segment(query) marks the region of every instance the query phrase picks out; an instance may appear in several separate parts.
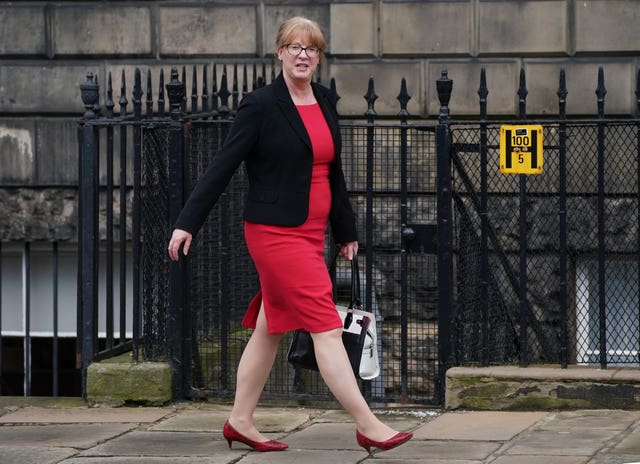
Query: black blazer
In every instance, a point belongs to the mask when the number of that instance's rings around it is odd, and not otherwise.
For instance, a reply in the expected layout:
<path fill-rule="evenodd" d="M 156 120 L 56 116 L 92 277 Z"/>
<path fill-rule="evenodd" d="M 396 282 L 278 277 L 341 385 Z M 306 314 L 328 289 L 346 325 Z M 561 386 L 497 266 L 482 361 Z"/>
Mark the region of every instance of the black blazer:
<path fill-rule="evenodd" d="M 282 226 L 298 226 L 304 223 L 308 215 L 309 199 L 313 158 L 311 141 L 286 86 L 282 73 L 271 84 L 247 94 L 240 103 L 237 114 L 223 146 L 212 158 L 207 168 L 196 184 L 176 222 L 174 227 L 196 234 L 242 161 L 246 163 L 249 187 L 244 213 L 245 221 Z M 349 200 L 340 161 L 341 143 L 337 110 L 326 88 L 312 81 L 313 92 L 324 114 L 333 138 L 336 156 L 329 173 L 332 201 L 329 218 L 334 238 L 337 243 L 345 243 L 357 240 L 355 216 Z"/>

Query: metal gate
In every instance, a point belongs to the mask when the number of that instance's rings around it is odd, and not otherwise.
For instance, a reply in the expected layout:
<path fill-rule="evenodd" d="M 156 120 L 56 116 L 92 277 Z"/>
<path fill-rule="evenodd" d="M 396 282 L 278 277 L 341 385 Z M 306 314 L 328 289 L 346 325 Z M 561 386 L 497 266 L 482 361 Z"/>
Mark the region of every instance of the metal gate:
<path fill-rule="evenodd" d="M 435 231 L 435 150 L 433 126 L 407 126 L 406 122 L 381 124 L 374 123 L 372 101 L 370 119 L 367 123 L 343 122 L 341 126 L 345 177 L 359 222 L 362 275 L 365 306 L 376 314 L 380 342 L 381 376 L 373 381 L 363 383 L 363 388 L 371 401 L 380 403 L 395 402 L 433 403 L 439 401 L 437 386 L 437 337 Z M 191 314 L 191 360 L 186 362 L 193 368 L 186 381 L 188 396 L 232 396 L 235 386 L 235 369 L 250 332 L 239 325 L 249 302 L 259 288 L 258 279 L 245 246 L 242 231 L 243 200 L 247 189 L 246 177 L 242 169 L 235 176 L 198 235 L 188 266 L 189 282 L 188 306 Z M 286 361 L 289 338 L 283 340 L 275 366 L 265 388 L 265 397 L 308 399 L 315 401 L 331 400 L 330 395 L 317 373 L 293 370 Z M 187 163 L 189 191 L 224 139 L 230 120 L 191 121 L 188 127 L 189 150 Z M 339 260 L 334 279 L 337 300 L 348 298 L 349 268 L 345 261 Z M 329 244 L 326 251 L 327 258 L 334 252 Z"/>
<path fill-rule="evenodd" d="M 453 83 L 444 72 L 436 84 L 440 108 L 438 123 L 408 121 L 406 85 L 401 84 L 399 121 L 377 119 L 374 107 L 376 97 L 372 78 L 365 96 L 368 107 L 361 120 L 342 121 L 344 171 L 359 224 L 366 307 L 376 313 L 381 349 L 382 376 L 361 386 L 371 402 L 442 403 L 446 368 L 459 364 L 532 363 L 639 365 L 640 353 L 640 320 L 637 309 L 640 298 L 640 176 L 640 102 L 634 119 L 606 119 L 604 75 L 600 69 L 596 91 L 598 118 L 569 121 L 565 114 L 567 91 L 562 71 L 558 92 L 559 118 L 536 122 L 526 118 L 525 70 L 521 71 L 518 124 L 544 124 L 545 176 L 532 177 L 496 174 L 498 120 L 489 120 L 485 110 L 488 91 L 483 70 L 480 81 L 480 119 L 468 122 L 450 120 L 448 105 Z M 124 75 L 119 116 L 115 116 L 110 75 L 104 113 L 98 101 L 98 87 L 91 76 L 82 87 L 86 112 L 79 131 L 81 179 L 79 257 L 79 325 L 83 373 L 92 360 L 131 348 L 137 361 L 141 347 L 145 360 L 168 360 L 173 368 L 175 396 L 231 396 L 234 389 L 235 368 L 249 333 L 238 324 L 259 283 L 244 247 L 241 214 L 246 182 L 243 172 L 238 172 L 212 213 L 187 261 L 170 264 L 165 250 L 172 224 L 199 174 L 223 141 L 239 99 L 249 89 L 246 64 L 240 76 L 234 66 L 232 88 L 228 88 L 226 67 L 208 92 L 207 66 L 203 67 L 202 90 L 199 94 L 195 67 L 192 75 L 191 110 L 187 112 L 186 69 L 179 80 L 176 69 L 166 87 L 171 106 L 170 116 L 166 115 L 163 78 L 154 102 L 148 73 L 146 111 L 143 115 L 140 72 L 135 73 L 133 114 L 127 114 Z M 332 399 L 316 373 L 295 371 L 286 364 L 287 339 L 265 389 L 265 398 L 322 401 Z M 119 285 L 107 274 L 103 292 L 98 275 L 98 248 L 106 249 L 107 270 L 132 258 L 132 273 L 121 272 Z M 123 317 L 128 310 L 122 291 L 116 299 L 116 288 L 126 288 L 125 278 L 132 280 L 132 339 L 127 342 Z M 98 300 L 106 298 L 107 340 L 98 354 Z M 343 298 L 349 270 L 343 261 L 334 275 L 337 299 Z M 100 147 L 106 147 L 106 184 L 99 179 Z M 267 82 L 266 62 L 259 77 L 254 64 L 252 89 Z M 120 158 L 121 182 L 114 180 L 112 160 Z M 120 332 L 114 331 L 116 308 L 120 310 Z M 114 209 L 116 190 L 120 198 L 118 219 Z"/>
<path fill-rule="evenodd" d="M 483 69 L 480 81 L 480 121 L 449 123 L 454 218 L 453 247 L 455 257 L 454 298 L 455 302 L 454 325 L 455 365 L 519 364 L 522 368 L 535 363 L 558 364 L 565 369 L 569 364 L 638 366 L 640 350 L 640 320 L 638 315 L 640 246 L 640 100 L 634 118 L 609 118 L 605 116 L 604 72 L 601 67 L 594 85 L 598 114 L 596 118 L 568 119 L 565 112 L 567 92 L 564 71 L 560 72 L 558 91 L 558 119 L 533 120 L 526 117 L 526 83 L 524 69 L 520 74 L 519 119 L 507 121 L 489 120 L 486 113 L 487 85 Z M 541 125 L 544 135 L 544 166 L 542 175 L 500 173 L 500 127 L 505 124 L 526 127 Z"/>
<path fill-rule="evenodd" d="M 134 351 L 140 345 L 145 360 L 168 359 L 173 368 L 175 396 L 231 396 L 235 388 L 235 369 L 250 332 L 239 325 L 248 304 L 258 289 L 258 279 L 244 244 L 242 221 L 243 202 L 247 186 L 244 170 L 238 171 L 196 238 L 188 258 L 177 264 L 168 262 L 166 247 L 172 224 L 191 188 L 224 140 L 241 95 L 267 82 L 267 65 L 263 64 L 261 76 L 253 67 L 253 84 L 247 78 L 247 65 L 227 73 L 227 66 L 213 66 L 213 84 L 209 93 L 206 65 L 202 72 L 201 91 L 194 67 L 190 97 L 185 93 L 186 69 L 180 79 L 176 69 L 166 87 L 171 107 L 165 115 L 164 87 L 159 89 L 157 101 L 152 98 L 151 78 L 148 74 L 146 115 L 139 108 L 134 114 L 104 117 L 94 111 L 81 129 L 92 134 L 81 138 L 83 166 L 95 158 L 90 152 L 99 150 L 101 133 L 115 126 L 127 144 L 133 139 L 134 182 L 120 190 L 116 180 L 109 190 L 130 191 L 133 229 L 126 241 L 133 251 L 135 280 L 140 297 L 134 303 L 134 319 L 139 322 L 140 338 L 133 341 Z M 444 363 L 439 362 L 438 281 L 436 250 L 436 162 L 435 123 L 408 123 L 406 84 L 401 82 L 399 121 L 376 119 L 374 83 L 371 78 L 366 96 L 368 107 L 362 120 L 342 121 L 343 163 L 347 185 L 358 220 L 364 305 L 377 315 L 382 376 L 361 386 L 371 403 L 395 402 L 437 404 L 442 401 Z M 287 336 L 265 389 L 264 399 L 274 398 L 316 402 L 333 401 L 317 372 L 296 371 L 286 362 Z M 349 265 L 340 259 L 334 277 L 336 298 L 343 301 L 348 290 Z M 94 301 L 97 289 L 86 284 L 80 290 L 84 302 Z M 81 241 L 87 259 L 91 257 L 92 239 L 87 233 Z M 93 349 L 84 344 L 83 365 L 90 363 Z M 101 186 L 92 184 L 84 194 L 100 196 Z M 101 210 L 92 202 L 86 204 L 90 214 L 99 215 Z M 134 85 L 134 95 L 142 95 L 139 74 Z M 93 317 L 93 310 L 81 313 L 85 321 Z M 85 104 L 93 111 L 97 102 Z M 219 82 L 215 70 L 222 69 Z M 271 66 L 271 80 L 277 71 Z M 328 244 L 327 257 L 333 253 Z M 86 226 L 98 226 L 91 220 Z M 115 239 L 107 233 L 107 242 Z"/>

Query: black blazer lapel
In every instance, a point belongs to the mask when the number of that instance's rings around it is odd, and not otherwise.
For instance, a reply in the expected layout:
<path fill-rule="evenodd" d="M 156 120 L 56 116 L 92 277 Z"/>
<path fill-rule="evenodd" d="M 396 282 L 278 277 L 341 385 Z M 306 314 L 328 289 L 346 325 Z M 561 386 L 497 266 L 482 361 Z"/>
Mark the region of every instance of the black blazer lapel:
<path fill-rule="evenodd" d="M 274 81 L 273 86 L 278 106 L 290 124 L 296 134 L 302 139 L 311 151 L 312 149 L 311 141 L 300 116 L 295 106 L 287 88 L 282 74 L 279 74 L 277 78 Z"/>

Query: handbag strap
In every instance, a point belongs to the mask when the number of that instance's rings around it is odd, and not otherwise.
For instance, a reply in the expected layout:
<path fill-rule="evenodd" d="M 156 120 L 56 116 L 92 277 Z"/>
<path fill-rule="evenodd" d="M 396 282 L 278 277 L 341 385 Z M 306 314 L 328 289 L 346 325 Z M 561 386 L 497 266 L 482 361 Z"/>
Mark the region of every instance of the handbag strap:
<path fill-rule="evenodd" d="M 362 306 L 359 267 L 356 253 L 354 254 L 351 263 L 351 285 L 350 300 L 348 308 L 354 309 L 361 309 Z M 329 272 L 332 273 L 335 271 L 337 264 L 337 257 L 339 256 L 339 252 L 337 252 L 330 261 Z"/>
<path fill-rule="evenodd" d="M 362 305 L 360 289 L 360 282 L 359 267 L 356 253 L 354 254 L 351 261 L 351 292 L 349 308 L 355 308 L 360 309 Z"/>

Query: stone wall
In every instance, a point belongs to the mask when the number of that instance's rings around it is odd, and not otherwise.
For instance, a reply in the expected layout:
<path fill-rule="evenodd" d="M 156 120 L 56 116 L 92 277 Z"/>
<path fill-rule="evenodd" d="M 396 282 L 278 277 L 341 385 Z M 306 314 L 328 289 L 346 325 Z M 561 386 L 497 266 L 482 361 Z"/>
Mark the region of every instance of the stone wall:
<path fill-rule="evenodd" d="M 632 0 L 546 0 L 512 1 L 495 0 L 417 1 L 380 0 L 334 1 L 289 0 L 197 1 L 187 2 L 6 2 L 0 6 L 1 37 L 0 44 L 0 126 L 2 183 L 66 183 L 74 181 L 75 134 L 69 128 L 82 110 L 78 87 L 88 70 L 93 70 L 104 84 L 107 72 L 135 66 L 156 68 L 187 64 L 207 64 L 217 60 L 273 58 L 275 30 L 283 18 L 300 14 L 316 19 L 326 31 L 329 41 L 323 74 L 337 79 L 341 113 L 347 116 L 361 116 L 366 107 L 363 97 L 369 75 L 376 79 L 377 113 L 394 116 L 398 110 L 397 96 L 401 77 L 406 77 L 410 95 L 409 110 L 412 115 L 433 118 L 439 108 L 434 83 L 444 66 L 455 83 L 450 110 L 455 115 L 476 114 L 479 69 L 486 67 L 489 87 L 488 112 L 495 115 L 514 115 L 517 110 L 517 86 L 520 67 L 527 69 L 528 114 L 555 114 L 559 68 L 566 68 L 569 92 L 567 113 L 579 115 L 593 114 L 597 108 L 594 95 L 597 68 L 603 65 L 607 79 L 607 112 L 628 115 L 635 110 L 635 79 L 638 63 L 640 5 Z M 46 163 L 56 167 L 73 165 L 72 169 L 47 169 Z"/>
<path fill-rule="evenodd" d="M 365 94 L 368 77 L 374 76 L 378 98 L 375 108 L 379 115 L 395 117 L 399 108 L 397 100 L 401 78 L 405 76 L 411 100 L 407 106 L 411 115 L 434 118 L 439 108 L 434 83 L 445 66 L 455 83 L 450 107 L 453 115 L 476 115 L 479 69 L 486 67 L 489 87 L 488 110 L 492 115 L 511 116 L 517 112 L 517 89 L 520 67 L 527 69 L 528 114 L 548 115 L 556 113 L 559 68 L 566 69 L 569 93 L 567 112 L 578 116 L 596 113 L 595 90 L 597 69 L 603 65 L 607 82 L 606 110 L 610 113 L 629 115 L 635 110 L 634 94 L 638 62 L 640 5 L 633 0 L 532 0 L 528 1 L 478 0 L 434 1 L 365 0 L 342 1 L 295 0 L 197 1 L 187 2 L 128 1 L 124 2 L 6 2 L 0 5 L 0 166 L 0 185 L 25 188 L 74 186 L 77 180 L 75 120 L 83 112 L 78 87 L 89 70 L 96 74 L 100 83 L 106 82 L 109 71 L 118 76 L 122 69 L 154 69 L 165 68 L 239 61 L 249 62 L 274 58 L 274 37 L 279 22 L 295 14 L 316 18 L 328 35 L 327 59 L 321 70 L 324 82 L 335 76 L 340 96 L 339 109 L 345 117 L 361 117 L 366 109 Z M 19 239 L 19 235 L 2 233 L 2 239 Z"/>

